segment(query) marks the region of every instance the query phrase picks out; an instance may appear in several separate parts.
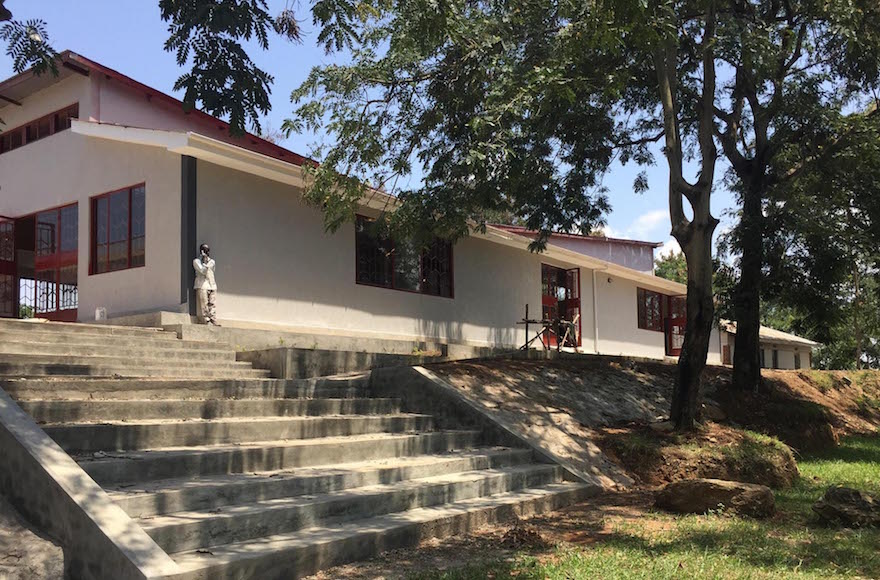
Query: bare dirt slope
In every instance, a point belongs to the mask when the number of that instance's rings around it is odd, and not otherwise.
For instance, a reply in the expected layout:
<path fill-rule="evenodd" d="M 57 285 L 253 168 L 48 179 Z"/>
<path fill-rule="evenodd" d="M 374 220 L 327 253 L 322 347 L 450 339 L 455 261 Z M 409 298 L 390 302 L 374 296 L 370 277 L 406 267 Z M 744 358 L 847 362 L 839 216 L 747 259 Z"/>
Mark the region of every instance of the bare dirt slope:
<path fill-rule="evenodd" d="M 548 443 L 574 455 L 592 449 L 593 430 L 605 427 L 659 422 L 667 419 L 676 367 L 672 364 L 583 355 L 546 361 L 502 359 L 432 365 L 431 370 L 493 412 L 518 425 L 525 432 L 548 437 Z M 815 449 L 832 444 L 841 435 L 874 432 L 880 425 L 880 371 L 796 371 L 764 370 L 764 385 L 759 393 L 744 393 L 731 389 L 730 368 L 707 367 L 704 394 L 706 404 L 721 407 L 728 423 L 775 436 L 797 449 Z"/>

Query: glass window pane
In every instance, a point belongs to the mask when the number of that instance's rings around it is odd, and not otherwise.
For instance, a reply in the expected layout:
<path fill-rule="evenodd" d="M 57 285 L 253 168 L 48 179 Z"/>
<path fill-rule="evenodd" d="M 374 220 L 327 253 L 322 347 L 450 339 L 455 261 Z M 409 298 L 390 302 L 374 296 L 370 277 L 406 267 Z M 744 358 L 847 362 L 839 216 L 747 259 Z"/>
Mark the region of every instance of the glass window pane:
<path fill-rule="evenodd" d="M 58 210 L 52 210 L 38 214 L 36 226 L 36 251 L 38 256 L 47 256 L 55 254 L 57 250 L 57 242 Z"/>
<path fill-rule="evenodd" d="M 107 228 L 108 216 L 108 200 L 105 196 L 96 200 L 95 207 L 96 242 L 99 244 L 106 244 L 108 241 L 108 232 Z"/>
<path fill-rule="evenodd" d="M 448 243 L 437 240 L 422 254 L 422 291 L 427 294 L 445 297 L 451 297 L 452 293 L 451 247 Z"/>
<path fill-rule="evenodd" d="M 356 224 L 356 247 L 357 253 L 356 278 L 359 283 L 372 284 L 391 288 L 391 243 L 387 240 L 377 238 L 370 228 L 370 221 L 359 217 Z"/>
<path fill-rule="evenodd" d="M 136 238 L 132 238 L 131 245 L 131 267 L 145 266 L 145 237 L 138 237 Z"/>
<path fill-rule="evenodd" d="M 411 242 L 396 242 L 393 256 L 394 266 L 394 287 L 398 289 L 417 291 L 421 290 L 420 257 L 421 253 Z"/>
<path fill-rule="evenodd" d="M 11 262 L 15 260 L 14 241 L 14 222 L 10 221 L 0 221 L 0 261 L 7 261 Z"/>
<path fill-rule="evenodd" d="M 57 295 L 56 270 L 46 270 L 36 272 L 36 313 L 42 313 L 53 312 L 57 310 L 57 305 L 56 307 Z"/>
<path fill-rule="evenodd" d="M 45 117 L 37 122 L 38 129 L 38 133 L 37 138 L 43 138 L 49 136 L 51 132 L 50 129 L 51 128 L 50 117 Z"/>
<path fill-rule="evenodd" d="M 78 246 L 78 205 L 72 205 L 61 209 L 60 214 L 61 241 L 60 242 L 61 252 L 75 251 Z"/>
<path fill-rule="evenodd" d="M 126 190 L 114 193 L 109 196 L 110 228 L 109 234 L 111 243 L 116 242 L 127 242 L 129 235 L 129 190 Z"/>
<path fill-rule="evenodd" d="M 141 237 L 145 236 L 145 190 L 143 185 L 132 189 L 131 199 L 132 207 L 131 213 L 132 225 L 131 229 L 132 237 Z"/>
<path fill-rule="evenodd" d="M 77 265 L 65 266 L 59 270 L 59 310 L 77 309 L 78 305 L 77 278 Z"/>
<path fill-rule="evenodd" d="M 123 240 L 125 241 L 112 243 L 109 246 L 109 270 L 115 270 L 124 269 L 128 267 L 128 240 Z"/>
<path fill-rule="evenodd" d="M 96 274 L 108 271 L 109 267 L 108 256 L 107 254 L 108 250 L 108 244 L 97 244 L 95 252 L 94 266 Z"/>

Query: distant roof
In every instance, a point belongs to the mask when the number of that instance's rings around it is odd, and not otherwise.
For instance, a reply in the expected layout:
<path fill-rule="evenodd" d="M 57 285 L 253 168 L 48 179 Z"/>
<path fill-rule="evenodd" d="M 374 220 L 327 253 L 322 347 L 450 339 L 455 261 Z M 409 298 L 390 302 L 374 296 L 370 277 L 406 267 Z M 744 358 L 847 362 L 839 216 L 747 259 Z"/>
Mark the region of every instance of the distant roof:
<path fill-rule="evenodd" d="M 0 82 L 0 107 L 5 102 L 20 106 L 20 100 L 57 82 L 75 74 L 87 76 L 94 71 L 144 94 L 149 98 L 173 105 L 183 115 L 189 116 L 194 121 L 206 126 L 210 125 L 212 130 L 220 130 L 229 135 L 229 123 L 200 110 L 184 110 L 182 101 L 137 81 L 125 75 L 71 51 L 67 50 L 59 54 L 60 65 L 58 78 L 49 73 L 37 77 L 29 70 Z M 240 137 L 229 137 L 230 141 L 243 148 L 284 161 L 298 165 L 317 163 L 312 160 L 251 133 L 246 133 Z"/>
<path fill-rule="evenodd" d="M 599 242 L 606 242 L 618 244 L 648 246 L 654 248 L 661 247 L 663 243 L 609 237 L 558 232 L 552 232 L 551 237 L 589 240 Z M 494 227 L 522 235 L 527 236 L 536 236 L 539 232 L 521 226 L 502 224 L 490 224 Z"/>
<path fill-rule="evenodd" d="M 814 347 L 819 346 L 819 343 L 788 333 L 764 326 L 760 326 L 759 335 L 760 339 L 775 343 L 809 346 Z M 736 322 L 721 319 L 720 324 L 721 328 L 731 334 L 736 334 Z"/>

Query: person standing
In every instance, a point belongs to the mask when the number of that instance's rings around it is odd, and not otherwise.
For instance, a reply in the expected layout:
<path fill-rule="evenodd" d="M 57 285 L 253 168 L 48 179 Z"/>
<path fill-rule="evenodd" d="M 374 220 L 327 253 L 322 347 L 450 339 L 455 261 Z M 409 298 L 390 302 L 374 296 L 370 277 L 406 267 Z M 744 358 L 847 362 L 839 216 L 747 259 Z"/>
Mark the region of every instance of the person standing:
<path fill-rule="evenodd" d="M 196 291 L 197 305 L 197 316 L 199 324 L 218 326 L 216 316 L 216 301 L 217 287 L 215 279 L 215 262 L 210 256 L 210 247 L 203 243 L 199 248 L 199 257 L 193 260 L 193 266 L 196 273 L 194 287 Z"/>

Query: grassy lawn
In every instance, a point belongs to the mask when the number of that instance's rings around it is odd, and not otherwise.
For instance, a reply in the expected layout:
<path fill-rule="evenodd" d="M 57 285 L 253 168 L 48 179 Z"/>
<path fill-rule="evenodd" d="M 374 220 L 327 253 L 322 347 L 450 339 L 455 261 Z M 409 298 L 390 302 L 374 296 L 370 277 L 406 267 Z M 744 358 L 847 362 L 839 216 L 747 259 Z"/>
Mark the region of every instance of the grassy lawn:
<path fill-rule="evenodd" d="M 839 530 L 821 527 L 812 516 L 811 507 L 829 485 L 848 485 L 880 496 L 880 435 L 846 438 L 838 448 L 819 454 L 800 458 L 801 479 L 790 489 L 777 492 L 778 516 L 768 521 L 743 520 L 721 515 L 675 517 L 651 512 L 641 519 L 609 524 L 595 542 L 585 546 L 560 546 L 550 552 L 534 553 L 520 552 L 506 560 L 484 562 L 451 571 L 412 576 L 413 580 L 465 580 L 489 578 L 543 579 L 716 578 L 880 578 L 880 530 Z"/>

